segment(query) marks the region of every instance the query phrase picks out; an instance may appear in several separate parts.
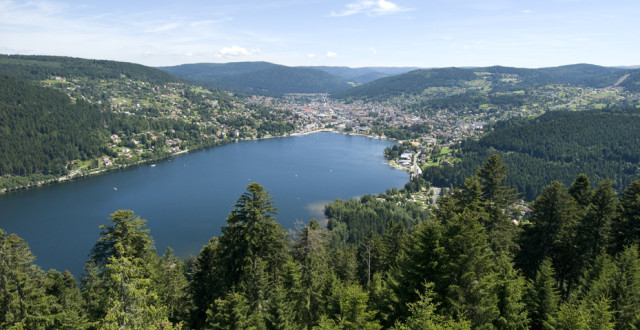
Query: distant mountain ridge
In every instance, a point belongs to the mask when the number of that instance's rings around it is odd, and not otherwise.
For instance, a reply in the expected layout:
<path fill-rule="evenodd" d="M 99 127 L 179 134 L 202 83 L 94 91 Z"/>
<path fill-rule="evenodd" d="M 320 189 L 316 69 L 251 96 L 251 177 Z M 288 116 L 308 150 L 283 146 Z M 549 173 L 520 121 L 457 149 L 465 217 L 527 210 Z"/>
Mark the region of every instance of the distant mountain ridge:
<path fill-rule="evenodd" d="M 307 68 L 312 68 L 324 71 L 331 74 L 338 76 L 345 80 L 359 84 L 367 83 L 377 79 L 400 74 L 419 69 L 418 67 L 367 67 L 353 68 L 341 66 L 311 66 Z"/>
<path fill-rule="evenodd" d="M 57 56 L 25 55 L 4 55 L 0 54 L 0 72 L 12 76 L 31 81 L 35 81 L 47 79 L 53 76 L 84 76 L 104 79 L 119 78 L 123 75 L 131 79 L 142 80 L 160 84 L 170 82 L 177 82 L 182 80 L 175 76 L 154 68 L 132 63 L 103 60 L 97 60 Z"/>
<path fill-rule="evenodd" d="M 419 95 L 426 89 L 431 87 L 446 88 L 478 88 L 482 86 L 496 91 L 502 89 L 506 90 L 538 86 L 548 84 L 565 84 L 586 87 L 602 88 L 612 86 L 621 80 L 620 86 L 630 90 L 637 90 L 640 86 L 640 70 L 605 67 L 588 64 L 575 64 L 563 66 L 535 69 L 517 68 L 498 66 L 479 68 L 452 68 L 420 69 L 394 76 L 382 78 L 350 89 L 332 94 L 336 98 L 372 98 L 381 99 L 403 95 Z M 630 76 L 621 81 L 626 74 Z"/>
<path fill-rule="evenodd" d="M 195 83 L 236 92 L 251 94 L 278 96 L 288 93 L 331 93 L 347 89 L 351 87 L 345 80 L 337 76 L 318 69 L 303 67 L 291 67 L 265 62 L 235 62 L 226 64 L 208 63 L 187 64 L 167 67 L 159 67 L 159 69 L 176 76 Z"/>
<path fill-rule="evenodd" d="M 498 66 L 486 67 L 457 67 L 424 69 L 412 67 L 368 67 L 354 68 L 339 66 L 313 66 L 291 67 L 265 62 L 233 62 L 231 63 L 200 63 L 158 68 L 178 77 L 199 84 L 240 93 L 279 96 L 288 93 L 330 93 L 337 98 L 347 98 L 382 99 L 403 95 L 418 95 L 428 88 L 474 88 L 481 85 L 494 91 L 533 87 L 548 84 L 565 84 L 586 87 L 602 88 L 616 85 L 634 91 L 640 88 L 640 69 L 613 67 L 606 67 L 588 64 L 576 64 L 554 67 L 533 69 Z"/>

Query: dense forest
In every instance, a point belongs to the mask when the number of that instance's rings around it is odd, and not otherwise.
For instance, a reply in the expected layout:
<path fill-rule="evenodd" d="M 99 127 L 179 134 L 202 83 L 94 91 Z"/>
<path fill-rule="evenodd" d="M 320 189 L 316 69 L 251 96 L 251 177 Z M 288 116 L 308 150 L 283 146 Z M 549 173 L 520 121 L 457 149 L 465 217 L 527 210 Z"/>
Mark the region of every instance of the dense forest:
<path fill-rule="evenodd" d="M 514 223 L 510 207 L 515 201 L 515 191 L 502 183 L 507 176 L 505 163 L 494 154 L 452 194 L 439 198 L 439 207 L 433 214 L 401 204 L 398 190 L 353 201 L 337 201 L 327 208 L 330 225 L 328 230 L 313 219 L 291 239 L 274 219 L 278 211 L 267 191 L 257 183 L 251 183 L 237 201 L 219 237 L 212 237 L 195 259 L 179 260 L 169 248 L 160 258 L 144 221 L 126 209 L 114 212 L 103 227 L 79 282 L 69 272 L 44 271 L 34 264 L 27 243 L 13 234 L 0 233 L 0 328 L 170 329 L 175 328 L 252 329 L 494 329 L 632 329 L 640 326 L 640 258 L 638 248 L 640 233 L 640 180 L 632 182 L 619 197 L 608 179 L 593 188 L 587 175 L 579 175 L 568 188 L 556 181 L 545 187 L 532 205 L 529 221 Z"/>
<path fill-rule="evenodd" d="M 621 191 L 634 180 L 640 178 L 640 138 L 638 134 L 640 127 L 640 116 L 635 109 L 613 109 L 607 110 L 578 112 L 554 111 L 532 119 L 519 118 L 496 124 L 493 131 L 476 141 L 463 141 L 458 156 L 461 160 L 452 166 L 427 167 L 423 174 L 424 179 L 436 186 L 453 187 L 461 185 L 490 154 L 498 154 L 510 169 L 506 183 L 515 188 L 527 200 L 532 200 L 541 192 L 544 185 L 556 179 L 567 185 L 580 173 L 585 173 L 597 183 L 606 178 L 612 179 L 615 190 Z"/>
<path fill-rule="evenodd" d="M 119 78 L 123 75 L 130 78 L 134 78 L 156 84 L 161 84 L 171 82 L 178 82 L 180 79 L 165 72 L 137 64 L 103 60 L 94 60 L 77 58 L 54 56 L 7 55 L 0 54 L 0 72 L 12 76 L 31 81 L 38 81 L 48 79 L 52 76 L 64 76 L 71 77 L 75 76 L 90 77 L 97 79 L 114 79 Z"/>
<path fill-rule="evenodd" d="M 66 165 L 73 159 L 87 160 L 101 155 L 100 149 L 105 141 L 107 131 L 101 126 L 107 117 L 100 108 L 80 100 L 74 103 L 63 93 L 31 84 L 12 77 L 0 74 L 0 121 L 2 125 L 0 129 L 0 176 L 11 174 L 25 176 L 35 174 L 45 174 L 58 175 L 67 174 Z"/>
<path fill-rule="evenodd" d="M 267 136 L 281 136 L 293 131 L 296 119 L 291 112 L 257 104 L 246 104 L 226 91 L 208 90 L 188 83 L 157 69 L 129 63 L 48 56 L 0 55 L 0 157 L 0 192 L 51 182 L 63 176 L 73 177 L 168 157 L 178 152 L 191 151 L 228 142 L 240 138 L 257 138 Z"/>
<path fill-rule="evenodd" d="M 160 67 L 160 69 L 195 83 L 240 93 L 273 96 L 281 96 L 287 93 L 330 93 L 351 88 L 346 81 L 339 77 L 318 69 L 303 67 L 291 67 L 265 62 L 239 62 L 222 64 L 210 63 L 188 64 L 170 67 Z"/>
<path fill-rule="evenodd" d="M 634 70 L 604 67 L 586 64 L 571 65 L 547 68 L 532 69 L 505 67 L 500 66 L 473 68 L 448 68 L 422 69 L 380 79 L 343 91 L 332 93 L 333 97 L 347 99 L 385 100 L 391 98 L 401 96 L 422 96 L 430 88 L 436 87 L 449 89 L 457 93 L 473 90 L 477 92 L 501 92 L 521 90 L 551 84 L 558 84 L 570 86 L 600 88 L 614 86 L 623 77 L 628 76 L 619 85 L 634 93 L 638 87 L 637 81 L 640 70 Z"/>

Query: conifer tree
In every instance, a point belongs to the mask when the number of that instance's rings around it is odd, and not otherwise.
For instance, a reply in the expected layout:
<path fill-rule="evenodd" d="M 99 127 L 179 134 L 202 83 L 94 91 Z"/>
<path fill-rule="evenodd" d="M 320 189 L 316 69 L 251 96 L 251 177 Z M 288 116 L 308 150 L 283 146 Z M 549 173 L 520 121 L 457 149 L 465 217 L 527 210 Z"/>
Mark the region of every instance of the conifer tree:
<path fill-rule="evenodd" d="M 531 322 L 531 329 L 548 329 L 552 327 L 555 322 L 555 317 L 557 312 L 560 299 L 555 278 L 555 273 L 550 259 L 544 259 L 541 263 L 539 268 L 533 281 L 529 283 L 527 297 L 527 308 Z"/>
<path fill-rule="evenodd" d="M 247 185 L 247 190 L 237 201 L 234 209 L 227 219 L 227 226 L 222 229 L 222 234 L 219 239 L 220 254 L 216 257 L 217 261 L 222 268 L 221 278 L 223 291 L 229 290 L 233 285 L 238 285 L 248 279 L 251 273 L 246 271 L 251 269 L 255 272 L 261 262 L 265 261 L 264 270 L 270 280 L 274 280 L 278 270 L 286 259 L 286 238 L 284 232 L 273 216 L 277 211 L 273 204 L 272 199 L 262 186 L 255 182 Z"/>
<path fill-rule="evenodd" d="M 568 190 L 569 193 L 584 210 L 587 207 L 591 201 L 592 195 L 591 184 L 589 179 L 586 174 L 579 174 L 571 185 Z"/>
<path fill-rule="evenodd" d="M 627 329 L 640 328 L 640 258 L 637 245 L 631 245 L 619 254 L 616 261 L 618 270 L 618 275 L 616 279 L 617 286 L 615 298 L 612 308 L 615 312 L 616 325 L 616 329 Z"/>
<path fill-rule="evenodd" d="M 380 270 L 384 272 L 388 271 L 398 265 L 398 259 L 406 239 L 406 230 L 404 226 L 401 222 L 397 223 L 390 219 L 384 234 L 381 238 L 380 245 Z"/>
<path fill-rule="evenodd" d="M 432 292 L 433 283 L 425 284 L 425 289 L 419 295 L 419 300 L 408 304 L 408 307 L 410 314 L 405 322 L 397 322 L 392 329 L 401 330 L 410 330 L 414 329 L 435 330 L 471 329 L 471 323 L 466 320 L 455 321 L 442 315 L 437 314 L 436 310 L 436 306 L 433 302 L 434 293 Z"/>
<path fill-rule="evenodd" d="M 339 283 L 334 289 L 330 298 L 329 303 L 330 307 L 328 316 L 334 320 L 337 329 L 368 329 L 373 330 L 382 328 L 375 319 L 375 312 L 368 309 L 368 294 L 357 283 L 349 284 Z"/>
<path fill-rule="evenodd" d="M 296 307 L 297 311 L 301 313 L 301 322 L 307 326 L 310 327 L 318 323 L 321 315 L 326 311 L 326 295 L 329 285 L 328 281 L 330 271 L 328 263 L 330 259 L 327 250 L 329 235 L 326 229 L 321 227 L 316 219 L 312 219 L 307 226 L 304 227 L 299 236 L 299 240 L 295 245 L 293 253 L 295 258 L 300 264 L 300 295 L 301 303 Z M 292 266 L 291 271 L 288 277 L 290 282 L 287 287 L 293 290 L 298 286 L 294 277 L 295 273 Z"/>
<path fill-rule="evenodd" d="M 457 320 L 469 319 L 474 327 L 486 327 L 493 323 L 499 315 L 497 304 L 497 297 L 494 290 L 495 280 L 495 275 L 493 257 L 490 251 L 485 228 L 479 223 L 477 213 L 466 211 L 456 216 L 447 223 L 444 238 L 444 261 L 442 265 L 444 273 L 444 283 L 446 287 L 445 299 L 442 308 Z"/>
<path fill-rule="evenodd" d="M 49 307 L 52 302 L 52 297 L 46 295 L 43 284 L 44 276 L 43 272 L 33 263 L 35 259 L 30 250 L 27 243 L 14 234 L 6 235 L 4 231 L 0 230 L 0 328 L 30 329 L 43 328 L 52 325 L 54 320 L 50 313 Z"/>
<path fill-rule="evenodd" d="M 609 250 L 612 239 L 612 225 L 617 216 L 618 201 L 616 197 L 616 193 L 612 186 L 611 180 L 606 179 L 601 181 L 598 187 L 592 195 L 591 199 L 585 214 L 579 225 L 578 234 L 578 242 L 581 253 L 581 258 L 584 264 L 583 269 L 587 269 L 601 253 Z"/>
<path fill-rule="evenodd" d="M 119 242 L 114 245 L 115 253 L 109 259 L 104 272 L 106 289 L 103 303 L 105 304 L 106 314 L 103 319 L 98 321 L 99 327 L 109 329 L 119 329 L 123 328 L 134 329 L 160 329 L 167 314 L 166 307 L 162 305 L 160 300 L 152 285 L 152 281 L 145 268 L 146 260 L 129 257 L 125 252 L 123 245 Z"/>
<path fill-rule="evenodd" d="M 50 270 L 46 275 L 44 286 L 46 290 L 46 294 L 52 297 L 54 301 L 51 305 L 51 312 L 54 318 L 54 322 L 52 326 L 55 328 L 63 328 L 76 329 L 87 328 L 89 324 L 83 305 L 83 299 L 76 280 L 70 272 L 66 271 L 62 274 L 55 270 Z"/>
<path fill-rule="evenodd" d="M 157 277 L 159 288 L 159 297 L 161 302 L 167 309 L 169 320 L 174 323 L 180 323 L 186 320 L 189 308 L 188 291 L 188 283 L 184 273 L 184 267 L 183 263 L 179 258 L 175 256 L 171 248 L 167 248 L 166 252 L 161 259 L 159 273 Z"/>
<path fill-rule="evenodd" d="M 515 269 L 510 257 L 506 254 L 502 254 L 497 257 L 496 270 L 495 285 L 494 289 L 498 300 L 497 304 L 499 312 L 499 316 L 494 323 L 495 327 L 499 329 L 527 329 L 529 321 L 526 310 L 526 305 L 524 299 L 526 291 L 526 282 L 523 276 L 520 275 L 518 270 Z"/>
<path fill-rule="evenodd" d="M 526 274 L 531 274 L 543 259 L 549 257 L 554 267 L 562 293 L 567 296 L 573 285 L 581 274 L 581 265 L 577 243 L 577 233 L 579 217 L 577 204 L 560 182 L 554 181 L 551 185 L 547 186 L 537 198 L 532 207 L 533 211 L 530 220 L 532 225 L 526 228 L 523 237 L 522 248 L 519 260 Z"/>
<path fill-rule="evenodd" d="M 515 190 L 500 184 L 507 178 L 507 167 L 502 160 L 497 154 L 492 154 L 483 164 L 476 173 L 476 175 L 479 179 L 482 186 L 482 199 L 491 203 L 499 207 L 505 207 L 514 201 L 516 197 Z"/>
<path fill-rule="evenodd" d="M 407 241 L 398 260 L 398 267 L 391 270 L 389 284 L 394 294 L 390 298 L 392 305 L 393 319 L 402 320 L 408 316 L 407 304 L 418 300 L 423 288 L 422 283 L 434 282 L 437 294 L 437 302 L 441 302 L 444 296 L 442 291 L 443 281 L 443 263 L 444 253 L 443 240 L 444 226 L 437 220 L 419 223 L 408 236 Z"/>
<path fill-rule="evenodd" d="M 203 327 L 207 318 L 207 311 L 212 303 L 222 290 L 219 278 L 222 274 L 219 266 L 216 261 L 216 257 L 218 253 L 218 239 L 214 236 L 202 249 L 194 263 L 191 281 L 189 281 L 189 292 L 192 299 L 193 307 L 190 317 L 190 323 L 193 328 L 199 328 Z"/>
<path fill-rule="evenodd" d="M 153 240 L 148 234 L 149 230 L 144 228 L 146 221 L 134 215 L 133 211 L 125 210 L 119 210 L 112 214 L 109 219 L 113 224 L 101 226 L 100 237 L 91 252 L 90 259 L 85 267 L 86 273 L 83 277 L 82 284 L 82 290 L 91 320 L 100 327 L 113 328 L 123 327 L 128 328 L 149 328 L 168 327 L 172 326 L 167 317 L 167 308 L 161 304 L 160 296 L 163 287 L 158 285 L 160 273 L 159 267 L 160 260 L 156 253 Z"/>
<path fill-rule="evenodd" d="M 619 217 L 615 225 L 616 237 L 616 251 L 621 251 L 628 245 L 636 243 L 640 240 L 640 180 L 636 180 L 629 185 L 624 191 L 620 200 Z"/>

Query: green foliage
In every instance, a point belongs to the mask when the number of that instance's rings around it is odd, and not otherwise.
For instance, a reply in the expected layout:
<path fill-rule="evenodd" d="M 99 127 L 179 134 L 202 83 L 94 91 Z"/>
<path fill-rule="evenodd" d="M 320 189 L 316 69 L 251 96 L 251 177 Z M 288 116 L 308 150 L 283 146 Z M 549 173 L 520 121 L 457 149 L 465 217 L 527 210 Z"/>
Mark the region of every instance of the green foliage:
<path fill-rule="evenodd" d="M 374 319 L 376 312 L 369 310 L 367 305 L 368 299 L 368 294 L 357 284 L 349 284 L 339 283 L 334 289 L 329 300 L 329 312 L 328 316 L 333 319 L 333 323 L 337 329 L 381 329 L 381 327 Z M 321 320 L 320 324 L 327 324 Z"/>
<path fill-rule="evenodd" d="M 149 230 L 144 228 L 146 221 L 136 216 L 130 210 L 120 210 L 113 213 L 109 219 L 113 224 L 100 226 L 100 237 L 92 250 L 89 261 L 85 267 L 86 272 L 82 281 L 82 290 L 90 319 L 98 328 L 116 329 L 124 327 L 137 329 L 170 327 L 168 307 L 172 308 L 172 316 L 175 320 L 177 315 L 186 311 L 177 311 L 173 299 L 168 297 L 175 293 L 174 288 L 166 282 L 171 275 L 166 271 L 163 264 L 156 253 L 153 240 L 148 234 Z"/>
<path fill-rule="evenodd" d="M 557 289 L 557 284 L 554 277 L 555 273 L 550 259 L 543 259 L 533 281 L 529 282 L 528 287 L 528 291 L 526 300 L 532 329 L 547 329 L 551 328 L 555 321 L 555 317 L 557 312 L 560 299 Z"/>
<path fill-rule="evenodd" d="M 547 186 L 532 205 L 533 213 L 523 232 L 515 231 L 515 236 L 498 222 L 508 218 L 508 208 L 513 199 L 511 191 L 502 184 L 506 169 L 498 156 L 489 158 L 466 184 L 441 200 L 435 218 L 415 220 L 413 226 L 389 219 L 381 233 L 370 231 L 358 241 L 350 241 L 349 220 L 336 222 L 330 231 L 314 219 L 301 229 L 289 246 L 274 216 L 277 211 L 267 191 L 257 183 L 250 184 L 235 205 L 221 236 L 212 238 L 195 260 L 180 261 L 170 249 L 159 258 L 144 221 L 129 211 L 115 211 L 104 226 L 87 262 L 80 290 L 72 275 L 51 270 L 45 275 L 36 265 L 25 241 L 0 231 L 0 328 L 59 328 L 142 329 L 204 328 L 227 329 L 472 329 L 631 329 L 640 327 L 640 259 L 637 243 L 619 247 L 618 236 L 634 242 L 634 235 L 620 236 L 623 229 L 633 228 L 637 199 L 635 181 L 618 202 L 610 181 L 604 180 L 592 191 L 587 175 L 579 176 L 568 190 L 559 181 Z M 403 197 L 391 191 L 379 199 L 367 195 L 359 201 L 341 203 L 332 213 L 351 218 L 350 207 L 355 209 L 380 202 L 379 208 L 399 206 Z M 511 248 L 498 247 L 522 242 L 516 267 Z M 610 234 L 614 226 L 619 236 Z"/>
<path fill-rule="evenodd" d="M 494 131 L 484 136 L 477 141 L 467 141 L 462 144 L 461 161 L 454 166 L 427 167 L 423 174 L 424 178 L 435 186 L 459 186 L 492 154 L 498 154 L 510 170 L 504 182 L 507 186 L 514 187 L 527 200 L 533 200 L 550 181 L 559 180 L 568 186 L 580 173 L 585 173 L 596 184 L 605 178 L 610 178 L 615 189 L 620 191 L 637 178 L 639 171 L 640 140 L 636 133 L 640 128 L 640 116 L 633 110 L 593 111 L 572 112 L 554 111 L 524 122 L 515 120 L 496 127 Z"/>
<path fill-rule="evenodd" d="M 4 231 L 0 230 L 0 328 L 27 329 L 44 328 L 52 325 L 55 319 L 51 316 L 50 305 L 51 299 L 46 295 L 43 283 L 44 279 L 44 274 L 33 262 L 35 258 L 32 254 L 26 242 L 14 234 L 6 235 Z"/>
<path fill-rule="evenodd" d="M 396 323 L 393 329 L 401 330 L 420 329 L 426 330 L 445 329 L 451 330 L 456 329 L 471 329 L 471 323 L 465 320 L 454 321 L 444 316 L 437 314 L 435 305 L 433 302 L 434 293 L 432 291 L 433 283 L 425 284 L 424 293 L 419 293 L 419 300 L 413 303 L 408 304 L 410 315 L 405 322 L 400 322 Z"/>
<path fill-rule="evenodd" d="M 279 224 L 275 222 L 276 209 L 272 203 L 272 199 L 262 186 L 257 183 L 252 183 L 247 186 L 247 190 L 237 201 L 234 209 L 227 219 L 227 226 L 223 228 L 220 238 L 220 255 L 218 261 L 223 270 L 222 285 L 226 290 L 249 279 L 247 271 L 251 269 L 255 271 L 259 262 L 265 262 L 265 271 L 269 274 L 275 274 L 285 260 L 286 242 L 284 232 Z"/>
<path fill-rule="evenodd" d="M 46 290 L 46 294 L 52 297 L 51 312 L 54 318 L 52 327 L 57 328 L 78 329 L 83 328 L 87 328 L 89 325 L 86 313 L 82 305 L 83 301 L 82 296 L 75 279 L 70 272 L 66 271 L 62 274 L 55 270 L 51 270 L 47 272 L 44 282 L 44 286 Z"/>
<path fill-rule="evenodd" d="M 519 258 L 526 273 L 531 274 L 540 262 L 546 258 L 550 258 L 558 277 L 559 286 L 566 297 L 581 274 L 581 266 L 577 244 L 577 235 L 579 222 L 577 202 L 571 196 L 560 182 L 554 181 L 551 185 L 547 186 L 532 206 L 531 225 L 526 227 L 523 236 L 522 248 Z"/>
<path fill-rule="evenodd" d="M 0 71 L 7 74 L 28 80 L 41 80 L 48 79 L 52 76 L 88 76 L 97 79 L 108 79 L 119 78 L 124 75 L 131 79 L 144 80 L 155 83 L 160 84 L 179 81 L 179 79 L 157 69 L 146 67 L 142 65 L 130 63 L 101 60 L 93 60 L 67 57 L 49 56 L 7 55 L 0 55 Z"/>
<path fill-rule="evenodd" d="M 620 205 L 619 209 L 620 215 L 614 227 L 616 237 L 617 249 L 619 251 L 624 247 L 629 244 L 637 243 L 640 238 L 640 180 L 636 180 L 629 185 L 624 191 L 620 200 Z"/>
<path fill-rule="evenodd" d="M 290 67 L 263 62 L 240 62 L 238 63 L 216 64 L 211 63 L 187 64 L 171 67 L 161 67 L 160 69 L 195 83 L 236 92 L 260 95 L 280 96 L 289 93 L 329 93 L 350 88 L 344 80 L 326 72 L 312 68 Z"/>
<path fill-rule="evenodd" d="M 63 93 L 35 85 L 1 74 L 0 79 L 0 112 L 0 160 L 0 176 L 10 175 L 27 176 L 36 174 L 55 175 L 63 175 L 67 173 L 67 166 L 71 160 L 81 159 L 85 160 L 100 155 L 100 146 L 106 133 L 100 124 L 106 116 L 98 108 L 80 100 L 74 103 Z"/>
<path fill-rule="evenodd" d="M 386 196 L 382 195 L 377 197 L 366 195 L 357 200 L 353 199 L 343 201 L 339 199 L 326 205 L 325 208 L 325 215 L 329 220 L 328 228 L 332 231 L 340 227 L 341 222 L 347 225 L 345 229 L 350 233 L 345 237 L 345 241 L 351 243 L 358 243 L 365 239 L 370 232 L 378 234 L 382 234 L 385 230 L 389 221 L 396 223 L 401 223 L 406 227 L 413 227 L 416 223 L 427 220 L 430 216 L 430 212 L 422 208 L 420 204 L 414 203 L 404 200 L 399 203 L 395 200 L 394 196 Z"/>

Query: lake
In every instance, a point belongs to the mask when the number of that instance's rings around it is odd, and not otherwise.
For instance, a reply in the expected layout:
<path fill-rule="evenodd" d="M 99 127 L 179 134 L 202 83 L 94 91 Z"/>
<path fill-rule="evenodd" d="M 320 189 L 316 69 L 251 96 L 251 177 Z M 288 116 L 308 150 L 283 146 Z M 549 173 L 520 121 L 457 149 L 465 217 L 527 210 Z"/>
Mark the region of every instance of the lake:
<path fill-rule="evenodd" d="M 146 220 L 159 254 L 163 254 L 167 247 L 172 247 L 178 256 L 196 255 L 212 236 L 217 236 L 235 202 L 251 182 L 258 182 L 268 190 L 278 211 L 277 220 L 285 228 L 295 229 L 312 218 L 323 219 L 323 205 L 338 198 L 346 199 L 368 194 L 382 193 L 391 188 L 401 188 L 409 179 L 408 173 L 390 167 L 384 160 L 383 150 L 393 142 L 359 136 L 322 132 L 303 136 L 239 142 L 183 155 L 151 165 L 143 165 L 107 174 L 39 188 L 0 195 L 0 226 L 6 233 L 15 233 L 26 241 L 37 258 L 35 263 L 44 269 L 70 270 L 77 278 L 81 275 L 89 253 L 99 236 L 99 225 L 109 224 L 108 216 L 119 209 L 128 209 Z"/>

